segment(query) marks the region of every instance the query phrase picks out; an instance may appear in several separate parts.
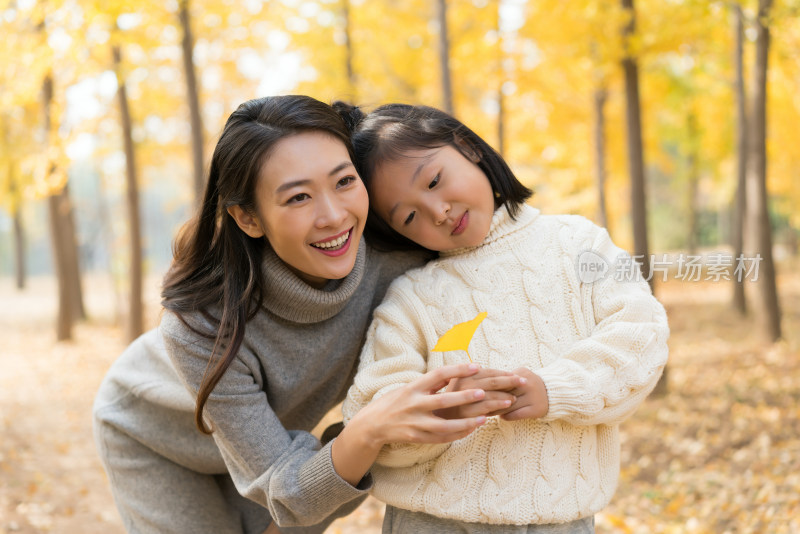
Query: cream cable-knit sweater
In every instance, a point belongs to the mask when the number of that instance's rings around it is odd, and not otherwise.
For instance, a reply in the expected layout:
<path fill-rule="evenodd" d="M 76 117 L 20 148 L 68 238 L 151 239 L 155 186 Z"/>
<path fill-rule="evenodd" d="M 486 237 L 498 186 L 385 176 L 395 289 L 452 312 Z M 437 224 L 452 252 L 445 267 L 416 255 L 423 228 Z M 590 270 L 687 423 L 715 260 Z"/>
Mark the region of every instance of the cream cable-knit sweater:
<path fill-rule="evenodd" d="M 549 413 L 541 419 L 509 422 L 494 417 L 464 439 L 441 445 L 398 444 L 385 446 L 372 470 L 375 497 L 396 507 L 456 520 L 494 524 L 538 524 L 567 522 L 594 514 L 607 505 L 616 488 L 620 469 L 618 424 L 633 413 L 655 385 L 667 360 L 668 323 L 664 309 L 652 295 L 646 281 L 630 281 L 615 275 L 615 258 L 624 252 L 612 243 L 606 231 L 579 216 L 545 216 L 526 204 L 514 221 L 503 206 L 495 212 L 488 236 L 481 246 L 442 253 L 440 258 L 403 275 L 392 284 L 383 303 L 376 310 L 361 357 L 358 373 L 343 406 L 345 422 L 372 400 L 442 365 L 468 361 L 464 351 L 436 352 L 431 351 L 440 336 L 455 324 L 472 319 L 481 311 L 489 312 L 470 342 L 470 355 L 480 365 L 509 371 L 524 365 L 542 378 L 548 391 Z M 606 260 L 611 268 L 604 279 L 582 284 L 577 271 L 578 256 L 586 250 Z"/>

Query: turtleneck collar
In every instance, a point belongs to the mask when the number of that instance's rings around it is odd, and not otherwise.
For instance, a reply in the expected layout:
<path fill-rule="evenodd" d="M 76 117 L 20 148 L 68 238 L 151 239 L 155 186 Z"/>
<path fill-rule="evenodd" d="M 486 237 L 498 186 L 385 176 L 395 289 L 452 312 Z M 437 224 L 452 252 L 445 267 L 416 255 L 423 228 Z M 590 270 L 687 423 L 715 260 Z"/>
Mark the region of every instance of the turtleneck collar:
<path fill-rule="evenodd" d="M 356 260 L 352 271 L 343 279 L 329 282 L 323 289 L 316 289 L 298 277 L 270 248 L 266 251 L 262 266 L 265 284 L 264 308 L 276 315 L 291 322 L 307 324 L 324 321 L 336 315 L 348 302 L 361 282 L 365 271 L 366 259 L 366 246 L 363 237 L 360 241 Z"/>
<path fill-rule="evenodd" d="M 439 257 L 450 257 L 467 253 L 492 243 L 532 223 L 538 216 L 541 211 L 527 204 L 521 204 L 515 219 L 511 217 L 505 203 L 495 210 L 493 215 L 488 234 L 482 243 L 474 247 L 465 247 L 448 251 L 440 252 Z"/>

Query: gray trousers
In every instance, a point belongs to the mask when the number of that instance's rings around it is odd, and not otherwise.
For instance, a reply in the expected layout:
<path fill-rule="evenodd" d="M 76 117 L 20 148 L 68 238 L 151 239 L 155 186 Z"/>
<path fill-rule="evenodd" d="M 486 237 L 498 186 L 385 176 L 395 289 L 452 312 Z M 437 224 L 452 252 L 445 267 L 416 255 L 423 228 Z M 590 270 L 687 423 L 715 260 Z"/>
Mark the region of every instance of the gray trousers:
<path fill-rule="evenodd" d="M 115 502 L 127 532 L 135 534 L 262 534 L 272 522 L 268 510 L 239 494 L 234 485 L 213 439 L 198 432 L 194 425 L 192 413 L 151 403 L 131 393 L 117 395 L 102 387 L 94 408 L 94 434 L 97 450 L 108 476 Z M 317 534 L 324 531 L 326 525 L 302 528 L 281 528 L 281 532 L 289 534 Z M 147 429 L 158 429 L 149 434 Z"/>
<path fill-rule="evenodd" d="M 449 519 L 445 519 L 419 512 L 412 512 L 387 505 L 384 519 L 382 532 L 396 534 L 447 534 L 451 533 L 466 534 L 591 534 L 595 533 L 593 516 L 562 524 L 528 525 L 493 525 L 477 523 L 467 523 Z"/>

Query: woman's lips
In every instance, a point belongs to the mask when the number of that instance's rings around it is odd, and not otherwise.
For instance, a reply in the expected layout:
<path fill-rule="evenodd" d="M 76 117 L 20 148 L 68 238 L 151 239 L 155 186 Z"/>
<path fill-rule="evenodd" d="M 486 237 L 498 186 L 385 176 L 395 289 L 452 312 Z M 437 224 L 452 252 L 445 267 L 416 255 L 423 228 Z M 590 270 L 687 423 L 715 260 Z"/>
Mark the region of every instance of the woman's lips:
<path fill-rule="evenodd" d="M 469 222 L 469 212 L 465 210 L 465 212 L 456 224 L 451 233 L 451 235 L 457 236 L 463 233 L 467 227 Z"/>
<path fill-rule="evenodd" d="M 311 246 L 323 254 L 330 256 L 340 256 L 346 253 L 350 246 L 352 239 L 352 235 L 353 227 L 329 238 L 312 243 Z"/>

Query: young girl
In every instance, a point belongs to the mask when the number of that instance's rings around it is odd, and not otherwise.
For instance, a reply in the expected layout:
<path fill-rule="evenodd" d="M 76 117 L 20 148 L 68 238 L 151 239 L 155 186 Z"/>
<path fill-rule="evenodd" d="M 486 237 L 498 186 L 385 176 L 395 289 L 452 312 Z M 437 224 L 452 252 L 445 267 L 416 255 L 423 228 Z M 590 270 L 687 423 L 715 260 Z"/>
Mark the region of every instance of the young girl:
<path fill-rule="evenodd" d="M 437 340 L 454 326 L 470 320 L 475 331 L 467 353 L 482 366 L 512 371 L 528 380 L 512 392 L 517 399 L 469 436 L 449 444 L 394 443 L 383 448 L 373 469 L 374 495 L 388 504 L 383 532 L 593 532 L 593 515 L 607 505 L 616 488 L 620 466 L 618 425 L 635 410 L 654 387 L 667 360 L 668 325 L 664 309 L 652 295 L 645 280 L 617 281 L 611 272 L 597 280 L 581 275 L 579 257 L 587 251 L 611 264 L 624 252 L 612 243 L 607 232 L 580 216 L 544 215 L 524 202 L 532 193 L 518 181 L 501 157 L 470 129 L 443 112 L 424 106 L 384 105 L 363 118 L 357 108 L 351 112 L 357 166 L 370 194 L 371 209 L 378 219 L 373 230 L 385 243 L 405 247 L 411 243 L 439 253 L 438 258 L 395 279 L 374 315 L 361 356 L 359 370 L 344 405 L 345 422 L 367 406 L 433 369 L 468 360 L 464 350 L 436 351 Z M 475 378 L 452 382 L 448 391 L 470 386 Z"/>
<path fill-rule="evenodd" d="M 477 373 L 466 364 L 435 370 L 363 411 L 337 438 L 323 446 L 309 431 L 344 398 L 355 372 L 360 347 L 372 313 L 394 277 L 425 259 L 419 254 L 377 252 L 361 239 L 368 210 L 367 193 L 353 166 L 349 130 L 334 108 L 307 96 L 288 95 L 246 101 L 230 115 L 212 157 L 208 182 L 200 212 L 176 241 L 174 261 L 164 281 L 163 304 L 166 309 L 159 327 L 138 338 L 115 362 L 102 383 L 94 405 L 94 436 L 125 528 L 132 533 L 185 534 L 229 534 L 275 532 L 278 524 L 288 532 L 319 533 L 335 518 L 356 509 L 372 484 L 368 471 L 383 444 L 398 441 L 441 442 L 463 437 L 483 421 L 482 415 L 498 409 L 507 392 L 475 390 L 432 395 L 450 379 Z M 451 421 L 434 415 L 434 409 L 464 405 Z M 502 372 L 496 379 L 507 390 L 517 378 Z"/>

